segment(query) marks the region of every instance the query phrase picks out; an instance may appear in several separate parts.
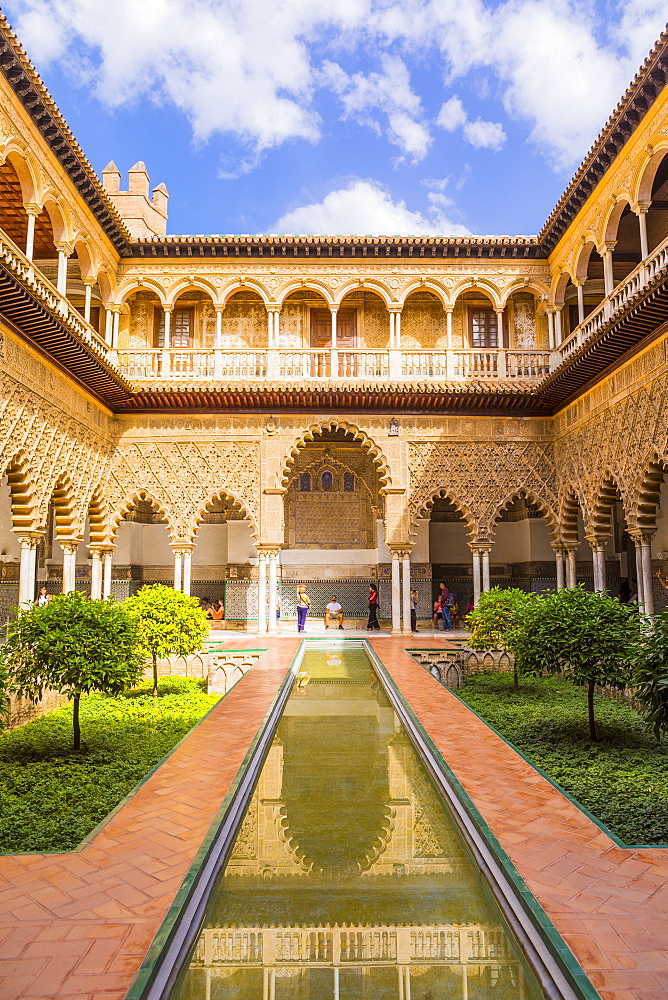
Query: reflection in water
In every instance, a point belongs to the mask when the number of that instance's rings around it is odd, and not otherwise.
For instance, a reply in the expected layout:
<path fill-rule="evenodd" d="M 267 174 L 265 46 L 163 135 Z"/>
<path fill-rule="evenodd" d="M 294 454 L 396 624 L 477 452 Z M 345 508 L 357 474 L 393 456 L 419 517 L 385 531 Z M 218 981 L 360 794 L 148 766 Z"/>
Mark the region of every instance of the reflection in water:
<path fill-rule="evenodd" d="M 205 926 L 172 1000 L 447 1000 L 538 1000 L 541 994 L 528 967 L 523 963 L 499 912 L 360 647 L 341 650 L 333 646 L 306 651 L 301 678 L 286 707 L 226 870 L 210 903 Z"/>

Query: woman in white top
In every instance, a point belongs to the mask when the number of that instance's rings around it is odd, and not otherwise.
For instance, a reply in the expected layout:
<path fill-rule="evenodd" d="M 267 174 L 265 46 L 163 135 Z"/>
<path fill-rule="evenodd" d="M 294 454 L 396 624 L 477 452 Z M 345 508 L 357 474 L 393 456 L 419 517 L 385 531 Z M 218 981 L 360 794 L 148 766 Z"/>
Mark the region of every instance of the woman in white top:
<path fill-rule="evenodd" d="M 304 632 L 306 619 L 311 603 L 304 586 L 299 586 L 297 592 L 297 610 L 298 632 Z"/>

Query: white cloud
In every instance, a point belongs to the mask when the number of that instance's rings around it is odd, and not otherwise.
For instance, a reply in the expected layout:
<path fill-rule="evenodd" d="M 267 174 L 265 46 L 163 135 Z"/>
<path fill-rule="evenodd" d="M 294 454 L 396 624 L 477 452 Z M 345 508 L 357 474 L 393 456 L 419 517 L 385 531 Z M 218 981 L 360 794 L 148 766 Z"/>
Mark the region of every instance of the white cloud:
<path fill-rule="evenodd" d="M 393 201 L 387 190 L 373 180 L 354 179 L 347 187 L 329 192 L 321 202 L 301 206 L 283 215 L 271 228 L 272 232 L 288 234 L 350 235 L 354 234 L 383 235 L 463 235 L 469 233 L 466 228 L 450 221 L 445 213 L 451 202 L 441 192 L 430 192 L 429 197 L 431 208 L 427 215 L 409 209 L 404 201 Z"/>
<path fill-rule="evenodd" d="M 386 132 L 388 139 L 415 163 L 424 158 L 432 142 L 428 126 L 425 122 L 420 99 L 411 86 L 410 75 L 405 63 L 399 56 L 383 54 L 381 58 L 382 71 L 366 74 L 360 72 L 349 75 L 336 63 L 327 63 L 324 68 L 324 77 L 341 98 L 345 116 L 369 125 L 380 133 L 381 127 L 374 115 L 378 112 L 386 118 Z"/>
<path fill-rule="evenodd" d="M 468 116 L 460 99 L 455 95 L 443 104 L 437 117 L 434 122 L 446 131 L 454 131 L 459 128 L 464 126 L 468 120 Z"/>
<path fill-rule="evenodd" d="M 64 0 L 8 0 L 9 14 L 29 52 L 41 66 L 57 60 L 111 108 L 146 99 L 175 106 L 189 118 L 196 139 L 204 141 L 217 132 L 231 134 L 249 146 L 246 168 L 264 150 L 293 139 L 319 141 L 324 125 L 314 107 L 314 95 L 323 88 L 338 96 L 345 116 L 384 135 L 410 163 L 424 159 L 433 141 L 412 65 L 428 68 L 424 96 L 433 99 L 435 88 L 443 88 L 443 105 L 437 121 L 442 129 L 462 129 L 465 140 L 496 150 L 503 140 L 505 122 L 462 121 L 463 105 L 450 91 L 455 81 L 466 79 L 474 91 L 484 74 L 485 90 L 501 101 L 508 119 L 525 124 L 529 139 L 557 169 L 570 169 L 584 155 L 666 22 L 665 0 L 611 0 L 606 5 L 587 0 L 340 0 L 327 4 L 317 0 Z"/>
<path fill-rule="evenodd" d="M 463 128 L 463 134 L 467 142 L 476 148 L 484 148 L 499 152 L 506 140 L 506 134 L 501 124 L 489 121 L 485 121 L 479 118 L 472 122 L 468 122 Z"/>
<path fill-rule="evenodd" d="M 477 149 L 485 148 L 495 151 L 500 151 L 506 140 L 506 134 L 501 124 L 479 118 L 472 122 L 468 120 L 468 115 L 459 97 L 455 95 L 443 104 L 435 121 L 437 125 L 447 131 L 453 132 L 460 128 L 466 141 Z"/>

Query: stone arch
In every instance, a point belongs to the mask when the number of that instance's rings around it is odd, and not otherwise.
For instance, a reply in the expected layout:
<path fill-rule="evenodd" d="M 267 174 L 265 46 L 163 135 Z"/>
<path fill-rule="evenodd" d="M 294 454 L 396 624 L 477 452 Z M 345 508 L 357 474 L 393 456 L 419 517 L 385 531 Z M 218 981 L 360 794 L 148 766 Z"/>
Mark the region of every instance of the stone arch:
<path fill-rule="evenodd" d="M 613 197 L 612 204 L 604 221 L 602 239 L 603 243 L 616 241 L 620 221 L 625 208 L 631 207 L 631 200 L 629 196 L 625 194 L 620 193 Z"/>
<path fill-rule="evenodd" d="M 412 536 L 416 534 L 416 521 L 430 518 L 432 508 L 436 500 L 441 499 L 447 500 L 455 506 L 461 515 L 466 525 L 469 536 L 473 540 L 475 536 L 477 525 L 476 519 L 467 505 L 458 499 L 449 491 L 447 487 L 443 487 L 434 491 L 432 495 L 422 503 L 420 507 L 415 510 L 411 518 L 410 523 L 409 530 Z"/>
<path fill-rule="evenodd" d="M 346 421 L 332 418 L 313 424 L 303 432 L 293 444 L 282 462 L 278 476 L 278 484 L 286 489 L 290 478 L 290 471 L 298 453 L 305 444 L 324 432 L 341 430 L 352 435 L 368 453 L 375 466 L 381 491 L 391 485 L 391 478 L 388 461 L 379 446 L 360 428 Z"/>
<path fill-rule="evenodd" d="M 202 277 L 194 275 L 177 281 L 165 295 L 165 300 L 164 305 L 170 306 L 174 306 L 181 295 L 193 289 L 197 289 L 208 294 L 215 305 L 221 305 L 218 301 L 216 288 L 214 287 L 213 283 Z"/>
<path fill-rule="evenodd" d="M 112 298 L 116 284 L 115 274 L 106 264 L 102 264 L 98 269 L 95 278 L 99 286 L 101 299 L 104 302 L 109 303 Z"/>
<path fill-rule="evenodd" d="M 167 529 L 172 539 L 176 538 L 174 528 L 173 519 L 164 505 L 160 503 L 156 496 L 147 489 L 139 489 L 128 495 L 122 502 L 111 514 L 109 520 L 110 537 L 113 542 L 121 522 L 129 511 L 140 501 L 150 502 L 161 517 L 166 521 Z"/>
<path fill-rule="evenodd" d="M 168 302 L 167 294 L 164 288 L 157 280 L 150 278 L 144 278 L 139 281 L 135 279 L 126 283 L 119 285 L 111 297 L 113 304 L 123 306 L 130 296 L 137 292 L 144 291 L 150 291 L 155 293 L 159 299 L 163 308 Z"/>
<path fill-rule="evenodd" d="M 652 145 L 652 153 L 647 155 L 645 162 L 640 168 L 637 181 L 634 190 L 634 198 L 636 205 L 651 202 L 652 189 L 656 174 L 663 160 L 668 154 L 668 139 L 662 138 Z"/>
<path fill-rule="evenodd" d="M 93 278 L 95 273 L 95 267 L 93 261 L 93 256 L 86 236 L 78 232 L 73 239 L 73 253 L 76 252 L 82 277 Z"/>
<path fill-rule="evenodd" d="M 5 465 L 3 473 L 7 478 L 11 496 L 11 506 L 12 526 L 15 531 L 26 531 L 37 530 L 40 526 L 38 516 L 36 498 L 37 492 L 35 483 L 30 473 L 27 459 L 23 451 L 13 455 Z"/>
<path fill-rule="evenodd" d="M 583 239 L 582 247 L 576 257 L 575 264 L 575 275 L 577 280 L 581 282 L 586 281 L 588 274 L 589 262 L 593 251 L 597 250 L 596 240 L 592 234 L 588 234 Z"/>
<path fill-rule="evenodd" d="M 332 293 L 324 280 L 314 279 L 311 278 L 292 281 L 281 289 L 279 294 L 276 295 L 276 301 L 282 309 L 287 299 L 292 293 L 302 291 L 309 291 L 316 292 L 322 296 L 329 307 L 335 307 L 336 303 Z"/>
<path fill-rule="evenodd" d="M 359 280 L 351 280 L 343 284 L 336 294 L 335 305 L 340 307 L 344 298 L 352 292 L 359 291 L 367 291 L 375 293 L 380 298 L 381 298 L 387 307 L 393 302 L 392 294 L 384 283 L 376 279 L 371 279 L 365 278 L 361 281 Z"/>
<path fill-rule="evenodd" d="M 108 539 L 108 512 L 107 505 L 104 500 L 100 488 L 96 487 L 88 504 L 88 513 L 90 545 L 103 545 Z"/>
<path fill-rule="evenodd" d="M 266 308 L 272 300 L 272 297 L 263 284 L 255 279 L 248 278 L 244 278 L 228 285 L 213 299 L 216 305 L 222 307 L 226 306 L 230 298 L 237 293 L 244 290 L 255 292 L 262 300 Z"/>
<path fill-rule="evenodd" d="M 56 481 L 49 498 L 49 503 L 53 505 L 55 533 L 59 541 L 81 538 L 81 520 L 77 505 L 77 501 L 71 481 L 67 474 L 62 474 Z"/>
<path fill-rule="evenodd" d="M 572 277 L 568 269 L 562 268 L 555 276 L 553 280 L 551 296 L 554 306 L 563 306 L 565 299 L 565 294 L 568 284 L 572 281 Z"/>
<path fill-rule="evenodd" d="M 501 293 L 498 287 L 490 280 L 483 278 L 478 278 L 474 279 L 468 278 L 463 279 L 454 286 L 451 293 L 450 299 L 448 304 L 454 307 L 458 298 L 464 293 L 468 291 L 480 291 L 489 298 L 495 310 L 499 310 L 502 308 L 501 301 Z"/>
<path fill-rule="evenodd" d="M 432 279 L 428 279 L 423 278 L 412 282 L 405 288 L 398 300 L 402 307 L 406 305 L 406 301 L 411 294 L 420 291 L 429 291 L 440 301 L 444 309 L 451 304 L 445 289 L 440 283 Z"/>
<path fill-rule="evenodd" d="M 370 489 L 368 484 L 363 478 L 358 476 L 350 466 L 332 456 L 327 459 L 327 465 L 338 472 L 352 473 L 360 482 L 362 488 L 366 493 L 372 506 L 375 506 L 377 501 Z M 326 470 L 322 468 L 322 460 L 316 459 L 311 463 L 297 470 L 293 470 L 288 473 L 288 477 L 286 487 L 288 490 L 295 480 L 305 473 L 312 475 L 315 470 L 320 468 L 322 472 Z"/>
<path fill-rule="evenodd" d="M 628 522 L 628 505 L 615 476 L 607 469 L 599 480 L 597 485 L 592 492 L 592 500 L 587 521 L 585 527 L 587 534 L 592 534 L 601 538 L 606 537 L 610 534 L 612 526 L 611 514 L 613 505 L 621 499 L 625 517 Z"/>
<path fill-rule="evenodd" d="M 39 204 L 37 176 L 25 152 L 14 144 L 10 144 L 4 155 L 4 160 L 12 166 L 19 180 L 24 205 L 31 204 Z"/>
<path fill-rule="evenodd" d="M 549 503 L 536 492 L 530 489 L 519 488 L 509 492 L 497 506 L 489 523 L 487 535 L 490 539 L 493 538 L 497 521 L 504 509 L 515 500 L 521 500 L 529 502 L 536 506 L 545 520 L 549 529 L 552 538 L 556 539 L 559 533 L 557 513 Z"/>
<path fill-rule="evenodd" d="M 193 526 L 192 535 L 189 541 L 193 541 L 198 531 L 201 524 L 201 519 L 209 512 L 209 508 L 217 501 L 227 501 L 231 503 L 232 507 L 241 512 L 246 520 L 250 521 L 251 534 L 256 545 L 259 539 L 259 532 L 256 520 L 247 507 L 247 505 L 230 491 L 225 489 L 220 489 L 205 500 L 200 503 Z"/>
<path fill-rule="evenodd" d="M 634 513 L 637 526 L 649 529 L 655 526 L 657 509 L 660 497 L 661 489 L 668 467 L 668 461 L 655 452 L 651 460 L 645 468 L 641 476 L 634 505 Z"/>
<path fill-rule="evenodd" d="M 68 242 L 69 231 L 66 219 L 56 194 L 52 192 L 48 192 L 43 199 L 43 208 L 49 216 L 53 233 L 54 245 Z"/>
<path fill-rule="evenodd" d="M 580 498 L 575 491 L 570 490 L 567 495 L 563 498 L 560 509 L 559 528 L 560 540 L 566 544 L 577 545 L 579 540 L 578 521 L 578 516 L 579 512 L 584 510 L 584 506 Z"/>
<path fill-rule="evenodd" d="M 512 281 L 502 294 L 500 298 L 500 307 L 505 308 L 511 296 L 517 292 L 526 291 L 532 292 L 537 299 L 542 300 L 547 300 L 550 295 L 550 289 L 547 284 L 537 279 L 525 279 L 519 278 Z"/>

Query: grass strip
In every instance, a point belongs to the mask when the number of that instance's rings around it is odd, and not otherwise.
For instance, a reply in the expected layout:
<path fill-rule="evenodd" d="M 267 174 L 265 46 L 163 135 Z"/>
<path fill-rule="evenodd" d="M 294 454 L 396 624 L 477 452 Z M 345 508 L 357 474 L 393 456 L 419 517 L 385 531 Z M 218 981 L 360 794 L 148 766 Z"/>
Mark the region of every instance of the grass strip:
<path fill-rule="evenodd" d="M 72 850 L 93 829 L 214 705 L 220 695 L 206 695 L 206 681 L 191 678 L 171 677 L 160 680 L 160 698 L 152 698 L 148 682 L 120 697 L 91 695 L 81 699 L 82 752 L 72 751 L 72 710 L 69 704 L 15 730 L 0 735 L 0 852 Z"/>
<path fill-rule="evenodd" d="M 588 735 L 586 691 L 558 678 L 522 679 L 519 693 L 514 693 L 511 674 L 489 672 L 471 676 L 456 694 L 505 738 L 627 844 L 668 844 L 668 739 L 656 740 L 647 728 L 638 712 L 626 705 L 597 695 L 595 704 L 599 741 L 593 744 Z"/>

